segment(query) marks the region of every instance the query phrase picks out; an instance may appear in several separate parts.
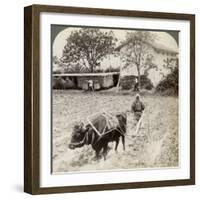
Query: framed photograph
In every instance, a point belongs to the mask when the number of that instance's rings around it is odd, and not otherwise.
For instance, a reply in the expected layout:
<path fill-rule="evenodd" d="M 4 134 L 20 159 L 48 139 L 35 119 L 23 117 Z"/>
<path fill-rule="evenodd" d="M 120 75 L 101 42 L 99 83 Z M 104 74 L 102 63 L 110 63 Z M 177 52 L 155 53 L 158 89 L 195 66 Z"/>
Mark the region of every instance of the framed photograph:
<path fill-rule="evenodd" d="M 91 191 L 104 190 L 185 185 L 195 184 L 195 16 L 191 14 L 169 13 L 87 8 L 38 5 L 32 5 L 24 9 L 24 90 L 25 94 L 24 105 L 24 191 L 32 194 Z"/>

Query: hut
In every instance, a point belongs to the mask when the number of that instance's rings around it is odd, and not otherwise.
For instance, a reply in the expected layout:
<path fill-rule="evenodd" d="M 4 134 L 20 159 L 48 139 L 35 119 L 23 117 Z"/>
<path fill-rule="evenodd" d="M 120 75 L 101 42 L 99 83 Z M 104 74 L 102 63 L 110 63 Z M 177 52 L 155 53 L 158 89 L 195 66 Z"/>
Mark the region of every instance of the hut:
<path fill-rule="evenodd" d="M 70 85 L 69 87 L 65 86 L 65 88 L 82 89 L 87 90 L 87 84 L 89 80 L 92 80 L 94 83 L 94 88 L 97 90 L 110 88 L 114 86 L 116 86 L 117 83 L 119 78 L 119 72 L 110 72 L 106 73 L 69 73 L 57 74 L 53 74 L 53 80 L 55 80 L 59 78 L 65 80 L 65 84 L 67 84 L 66 82 L 70 83 Z M 67 80 L 69 81 L 66 81 Z"/>

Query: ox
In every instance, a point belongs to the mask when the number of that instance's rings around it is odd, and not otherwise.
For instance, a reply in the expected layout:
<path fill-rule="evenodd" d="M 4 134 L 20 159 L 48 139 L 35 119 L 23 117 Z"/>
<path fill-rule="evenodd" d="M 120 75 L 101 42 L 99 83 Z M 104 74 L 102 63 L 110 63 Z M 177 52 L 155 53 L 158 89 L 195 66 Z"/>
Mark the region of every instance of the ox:
<path fill-rule="evenodd" d="M 126 124 L 127 118 L 125 113 L 121 113 L 116 115 L 117 122 L 118 122 L 116 127 L 114 128 L 109 127 L 108 124 L 106 117 L 102 114 L 99 115 L 95 118 L 88 124 L 84 127 L 83 123 L 74 126 L 72 133 L 71 139 L 70 143 L 68 147 L 71 149 L 79 148 L 85 145 L 91 145 L 94 150 L 96 154 L 96 158 L 98 159 L 102 156 L 100 156 L 101 150 L 105 161 L 108 150 L 108 143 L 111 142 L 115 142 L 115 151 L 117 151 L 118 146 L 120 138 L 122 139 L 123 148 L 125 151 L 125 142 Z"/>

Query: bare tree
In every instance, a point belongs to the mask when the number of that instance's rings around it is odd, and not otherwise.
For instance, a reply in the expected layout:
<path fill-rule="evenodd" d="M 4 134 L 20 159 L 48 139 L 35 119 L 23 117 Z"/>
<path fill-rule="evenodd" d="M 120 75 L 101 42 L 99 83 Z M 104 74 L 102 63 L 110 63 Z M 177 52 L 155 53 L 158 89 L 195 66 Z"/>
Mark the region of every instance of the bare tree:
<path fill-rule="evenodd" d="M 157 66 L 153 64 L 153 56 L 149 51 L 151 45 L 154 41 L 155 39 L 155 35 L 150 32 L 146 31 L 136 31 L 134 32 L 127 32 L 126 39 L 124 47 L 126 49 L 122 52 L 123 56 L 123 59 L 125 63 L 125 68 L 130 67 L 136 67 L 138 75 L 138 79 L 139 87 L 141 84 L 141 70 L 143 67 L 146 74 L 151 68 L 155 68 Z"/>

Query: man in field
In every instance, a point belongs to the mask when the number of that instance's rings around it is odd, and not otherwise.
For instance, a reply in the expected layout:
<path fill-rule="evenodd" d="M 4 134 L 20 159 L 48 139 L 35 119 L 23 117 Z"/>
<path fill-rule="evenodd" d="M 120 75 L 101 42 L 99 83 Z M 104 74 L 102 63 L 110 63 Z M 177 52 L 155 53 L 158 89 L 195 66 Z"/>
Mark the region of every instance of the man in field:
<path fill-rule="evenodd" d="M 139 91 L 139 86 L 138 79 L 136 77 L 135 80 L 134 91 Z"/>
<path fill-rule="evenodd" d="M 134 114 L 136 121 L 140 121 L 139 120 L 141 116 L 143 111 L 144 111 L 145 107 L 143 103 L 140 99 L 140 95 L 138 94 L 137 93 L 136 98 L 131 107 L 131 110 Z"/>
<path fill-rule="evenodd" d="M 92 79 L 88 80 L 88 91 L 94 91 L 94 84 Z"/>

